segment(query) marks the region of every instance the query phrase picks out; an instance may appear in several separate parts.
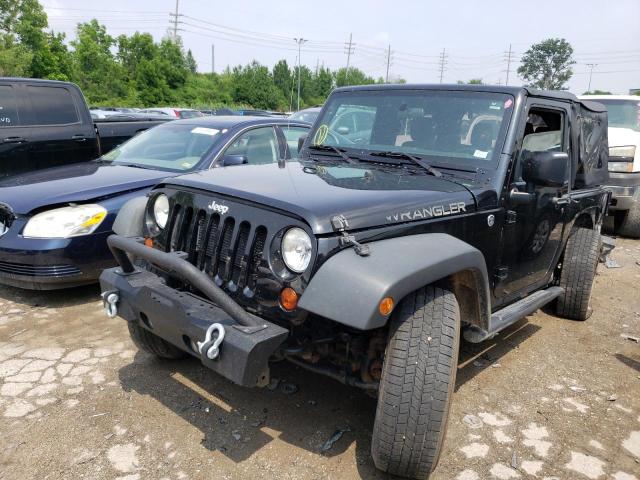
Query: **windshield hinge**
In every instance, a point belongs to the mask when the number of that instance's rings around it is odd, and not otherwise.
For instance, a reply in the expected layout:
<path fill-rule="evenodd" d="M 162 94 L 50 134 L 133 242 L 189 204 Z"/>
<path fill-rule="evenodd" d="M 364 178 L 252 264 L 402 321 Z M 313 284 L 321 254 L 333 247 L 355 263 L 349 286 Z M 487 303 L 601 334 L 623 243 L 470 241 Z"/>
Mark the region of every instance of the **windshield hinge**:
<path fill-rule="evenodd" d="M 344 231 L 350 227 L 346 218 L 342 213 L 341 215 L 337 215 L 332 218 L 331 221 L 332 226 L 334 230 L 335 231 Z"/>
<path fill-rule="evenodd" d="M 343 246 L 349 246 L 349 245 L 353 246 L 355 251 L 357 255 L 362 256 L 368 256 L 370 253 L 370 249 L 369 245 L 358 243 L 353 235 L 349 235 L 346 231 L 342 231 L 342 236 L 340 239 L 340 245 Z"/>
<path fill-rule="evenodd" d="M 353 235 L 351 235 L 346 231 L 349 227 L 349 223 L 345 216 L 342 214 L 333 217 L 331 221 L 334 231 L 341 232 L 342 236 L 339 240 L 340 246 L 353 246 L 357 255 L 362 256 L 368 256 L 370 253 L 370 246 L 358 242 Z"/>

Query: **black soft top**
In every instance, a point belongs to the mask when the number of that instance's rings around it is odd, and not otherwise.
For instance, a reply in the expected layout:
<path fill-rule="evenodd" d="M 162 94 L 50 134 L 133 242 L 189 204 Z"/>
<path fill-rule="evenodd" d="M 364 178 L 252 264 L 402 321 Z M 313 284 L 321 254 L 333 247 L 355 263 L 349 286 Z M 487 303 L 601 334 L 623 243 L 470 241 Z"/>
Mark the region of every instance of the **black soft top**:
<path fill-rule="evenodd" d="M 541 90 L 528 87 L 518 86 L 484 85 L 468 84 L 377 84 L 373 85 L 368 85 L 341 87 L 334 90 L 334 92 L 376 91 L 393 90 L 431 90 L 454 91 L 471 91 L 509 94 L 515 96 L 524 95 L 545 98 L 562 101 L 568 101 L 580 104 L 587 110 L 595 112 L 602 112 L 606 111 L 604 106 L 596 102 L 577 98 L 574 94 L 567 91 L 557 90 Z"/>

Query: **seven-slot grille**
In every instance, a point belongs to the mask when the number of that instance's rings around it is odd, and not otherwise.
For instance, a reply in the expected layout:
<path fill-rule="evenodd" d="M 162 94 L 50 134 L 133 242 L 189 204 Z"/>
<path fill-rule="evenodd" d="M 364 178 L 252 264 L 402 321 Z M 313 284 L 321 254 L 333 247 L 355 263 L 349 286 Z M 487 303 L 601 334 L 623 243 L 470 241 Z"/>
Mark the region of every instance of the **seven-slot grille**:
<path fill-rule="evenodd" d="M 165 250 L 186 252 L 188 261 L 211 277 L 217 285 L 231 292 L 241 291 L 247 297 L 253 297 L 257 283 L 259 268 L 262 261 L 268 232 L 264 225 L 255 225 L 246 220 L 237 219 L 229 215 L 222 215 L 175 203 L 171 210 L 165 240 Z"/>

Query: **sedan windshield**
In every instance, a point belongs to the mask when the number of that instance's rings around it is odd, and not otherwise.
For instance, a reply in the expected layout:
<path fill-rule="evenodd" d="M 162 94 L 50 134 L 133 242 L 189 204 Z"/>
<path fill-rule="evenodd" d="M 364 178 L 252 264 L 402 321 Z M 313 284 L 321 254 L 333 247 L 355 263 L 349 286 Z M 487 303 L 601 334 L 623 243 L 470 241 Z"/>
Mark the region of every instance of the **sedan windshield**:
<path fill-rule="evenodd" d="M 101 158 L 116 164 L 124 164 L 177 172 L 188 171 L 196 167 L 219 138 L 222 132 L 218 129 L 186 124 L 167 123 L 143 132 L 106 154 Z"/>
<path fill-rule="evenodd" d="M 605 105 L 608 115 L 608 123 L 609 127 L 628 128 L 636 131 L 640 131 L 640 97 L 636 100 L 621 100 L 595 99 L 594 101 Z"/>
<path fill-rule="evenodd" d="M 507 94 L 473 91 L 417 90 L 399 89 L 342 93 L 332 95 L 312 135 L 312 145 L 322 145 L 336 147 L 347 153 L 369 154 L 378 159 L 385 157 L 411 156 L 441 165 L 450 163 L 473 168 L 494 166 L 500 152 L 513 107 L 513 97 Z"/>

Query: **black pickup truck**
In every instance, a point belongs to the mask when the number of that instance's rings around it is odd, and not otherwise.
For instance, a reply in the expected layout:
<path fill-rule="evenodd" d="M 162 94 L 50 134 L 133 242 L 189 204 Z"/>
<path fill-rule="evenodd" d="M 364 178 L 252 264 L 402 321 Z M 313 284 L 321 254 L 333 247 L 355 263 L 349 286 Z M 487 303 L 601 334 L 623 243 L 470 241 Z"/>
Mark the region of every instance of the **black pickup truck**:
<path fill-rule="evenodd" d="M 232 167 L 172 178 L 157 186 L 138 210 L 124 209 L 116 223 L 139 225 L 134 237 L 112 236 L 107 240 L 120 266 L 103 272 L 101 283 L 107 314 L 124 318 L 137 347 L 163 358 L 179 358 L 188 352 L 217 373 L 243 386 L 263 386 L 269 382 L 269 359 L 275 357 L 373 393 L 378 399 L 371 451 L 376 467 L 392 474 L 426 479 L 437 463 L 446 428 L 460 341 L 481 342 L 548 303 L 559 316 L 581 321 L 590 317 L 590 297 L 601 246 L 600 230 L 610 195 L 602 186 L 608 179 L 607 113 L 602 105 L 579 100 L 571 94 L 512 87 L 424 85 L 380 85 L 337 89 L 330 95 L 301 151 L 300 160 L 254 167 L 251 171 Z M 370 116 L 369 128 L 354 135 L 338 122 L 348 111 Z"/>
<path fill-rule="evenodd" d="M 47 80 L 0 77 L 0 177 L 51 167 L 95 159 L 140 132 L 167 120 L 163 119 L 131 119 L 125 116 L 94 122 L 80 89 L 72 83 Z"/>

